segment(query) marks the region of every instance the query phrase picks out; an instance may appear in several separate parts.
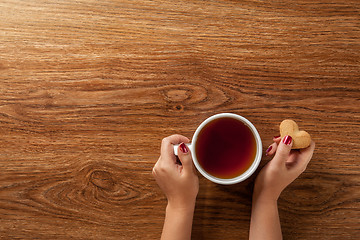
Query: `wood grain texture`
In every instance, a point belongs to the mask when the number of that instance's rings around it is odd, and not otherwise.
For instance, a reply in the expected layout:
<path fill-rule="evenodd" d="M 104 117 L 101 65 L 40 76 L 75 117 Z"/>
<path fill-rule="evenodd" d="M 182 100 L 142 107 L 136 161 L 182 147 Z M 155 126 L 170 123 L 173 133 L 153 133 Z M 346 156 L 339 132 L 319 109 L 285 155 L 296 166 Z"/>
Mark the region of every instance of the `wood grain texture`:
<path fill-rule="evenodd" d="M 158 157 L 161 139 L 167 135 L 178 133 L 191 137 L 197 126 L 207 117 L 220 112 L 232 112 L 242 115 L 252 121 L 260 133 L 264 149 L 278 133 L 278 126 L 283 119 L 291 118 L 310 133 L 317 145 L 313 159 L 305 173 L 284 191 L 279 201 L 280 216 L 285 239 L 358 239 L 360 235 L 360 167 L 359 162 L 360 140 L 360 2 L 356 0 L 242 1 L 229 0 L 199 1 L 168 1 L 92 0 L 26 1 L 2 0 L 0 7 L 0 239 L 159 239 L 162 227 L 166 200 L 151 176 L 151 170 Z M 247 239 L 249 227 L 253 178 L 231 187 L 213 184 L 201 177 L 193 228 L 193 239 Z M 261 166 L 271 159 L 264 156 Z"/>

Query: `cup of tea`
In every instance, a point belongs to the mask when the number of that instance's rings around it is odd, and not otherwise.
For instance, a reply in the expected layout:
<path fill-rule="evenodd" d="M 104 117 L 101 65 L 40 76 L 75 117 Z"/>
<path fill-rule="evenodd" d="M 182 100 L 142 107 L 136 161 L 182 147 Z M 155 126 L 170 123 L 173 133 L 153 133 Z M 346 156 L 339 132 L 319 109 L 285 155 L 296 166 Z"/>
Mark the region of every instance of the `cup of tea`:
<path fill-rule="evenodd" d="M 248 120 L 240 115 L 229 113 L 221 113 L 212 116 L 203 121 L 194 133 L 191 144 L 187 144 L 191 152 L 193 161 L 196 168 L 204 177 L 213 182 L 226 185 L 233 184 L 243 181 L 253 174 L 257 168 L 261 160 L 262 152 L 262 144 L 260 136 L 254 125 Z M 177 156 L 178 145 L 174 145 L 174 152 Z"/>

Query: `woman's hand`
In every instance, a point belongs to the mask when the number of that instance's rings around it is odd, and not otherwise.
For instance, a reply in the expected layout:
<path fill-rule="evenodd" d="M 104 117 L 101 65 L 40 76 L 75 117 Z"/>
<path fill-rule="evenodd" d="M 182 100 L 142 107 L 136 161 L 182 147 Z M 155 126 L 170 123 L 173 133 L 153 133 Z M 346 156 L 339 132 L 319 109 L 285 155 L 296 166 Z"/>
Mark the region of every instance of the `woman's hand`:
<path fill-rule="evenodd" d="M 267 155 L 271 155 L 275 154 L 274 158 L 261 170 L 255 181 L 252 203 L 252 209 L 249 238 L 251 240 L 275 240 L 282 239 L 282 235 L 280 221 L 278 213 L 277 201 L 282 191 L 302 173 L 306 169 L 307 165 L 311 159 L 316 144 L 312 141 L 309 147 L 301 150 L 291 150 L 292 142 L 292 138 L 289 136 L 285 136 L 282 140 L 280 137 L 274 138 L 274 143 L 266 150 Z"/>
<path fill-rule="evenodd" d="M 273 139 L 274 143 L 270 145 L 267 151 L 267 155 L 271 155 L 275 154 L 274 158 L 261 170 L 255 182 L 254 195 L 257 196 L 264 196 L 268 199 L 277 200 L 283 190 L 301 174 L 306 168 L 312 157 L 315 147 L 313 140 L 308 148 L 297 150 L 291 150 L 292 143 L 292 139 L 290 136 L 286 136 L 282 139 L 279 137 Z"/>
<path fill-rule="evenodd" d="M 163 240 L 184 240 L 191 239 L 192 224 L 196 198 L 199 190 L 199 182 L 189 149 L 184 143 L 190 142 L 188 138 L 180 135 L 173 135 L 163 139 L 161 147 L 161 155 L 153 168 L 152 172 L 159 186 L 165 194 L 168 200 L 168 202 L 163 230 L 161 238 Z M 173 145 L 181 143 L 178 148 L 178 159 L 174 154 Z"/>
<path fill-rule="evenodd" d="M 180 135 L 173 135 L 163 139 L 161 147 L 161 155 L 158 160 L 153 169 L 153 174 L 158 184 L 168 199 L 168 204 L 173 208 L 180 208 L 182 209 L 190 207 L 194 207 L 199 188 L 199 182 L 194 165 L 193 166 L 192 157 L 189 148 L 183 143 L 188 143 L 189 139 Z M 181 163 L 177 162 L 177 158 L 174 154 L 173 149 L 174 144 L 180 144 L 178 153 L 178 157 Z"/>

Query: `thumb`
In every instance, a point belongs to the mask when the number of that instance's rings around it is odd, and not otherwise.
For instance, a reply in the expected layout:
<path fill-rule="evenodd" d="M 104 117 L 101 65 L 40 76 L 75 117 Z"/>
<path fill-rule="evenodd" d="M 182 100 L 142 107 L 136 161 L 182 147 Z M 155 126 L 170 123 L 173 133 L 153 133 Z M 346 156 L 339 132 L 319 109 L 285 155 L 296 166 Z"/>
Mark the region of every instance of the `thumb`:
<path fill-rule="evenodd" d="M 185 171 L 186 172 L 193 171 L 194 166 L 193 165 L 191 153 L 188 147 L 185 143 L 181 143 L 178 148 L 179 148 L 178 155 L 180 161 L 181 161 L 183 168 Z"/>
<path fill-rule="evenodd" d="M 293 143 L 292 138 L 290 135 L 288 135 L 284 137 L 277 148 L 275 156 L 273 159 L 274 162 L 279 165 L 284 165 L 286 161 L 289 156 L 291 149 Z"/>

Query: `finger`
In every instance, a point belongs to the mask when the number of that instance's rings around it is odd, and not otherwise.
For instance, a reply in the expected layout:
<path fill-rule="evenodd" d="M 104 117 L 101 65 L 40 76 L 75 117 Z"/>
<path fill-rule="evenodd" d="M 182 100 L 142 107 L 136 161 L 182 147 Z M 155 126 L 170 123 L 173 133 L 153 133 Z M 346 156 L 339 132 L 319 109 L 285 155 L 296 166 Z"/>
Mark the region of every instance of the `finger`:
<path fill-rule="evenodd" d="M 306 156 L 311 159 L 312 156 L 315 148 L 315 142 L 313 141 L 311 141 L 310 146 L 306 148 L 302 149 L 300 149 L 300 153 L 305 156 Z"/>
<path fill-rule="evenodd" d="M 173 150 L 173 145 L 178 144 L 182 142 L 188 143 L 189 141 L 190 140 L 186 137 L 181 135 L 175 134 L 177 135 L 172 135 L 163 139 L 162 141 L 161 148 L 161 155 L 163 160 L 167 160 L 172 159 L 173 161 L 177 161 L 176 160 Z"/>
<path fill-rule="evenodd" d="M 293 142 L 291 136 L 285 136 L 280 142 L 277 148 L 276 153 L 272 161 L 279 165 L 285 165 L 285 163 L 289 156 Z"/>
<path fill-rule="evenodd" d="M 278 146 L 279 145 L 275 142 L 271 144 L 266 151 L 266 156 L 270 156 L 274 154 L 276 151 Z"/>
<path fill-rule="evenodd" d="M 281 140 L 281 136 L 274 136 L 273 139 L 273 141 L 277 143 L 278 144 L 279 144 Z"/>
<path fill-rule="evenodd" d="M 157 161 L 152 169 L 152 173 L 154 177 L 157 175 L 157 170 L 156 170 L 158 167 L 161 157 L 159 157 L 158 161 Z"/>
<path fill-rule="evenodd" d="M 315 142 L 313 141 L 311 141 L 311 143 L 309 147 L 302 149 L 299 150 L 300 154 L 299 155 L 299 159 L 296 167 L 297 169 L 298 170 L 302 172 L 305 171 L 305 170 L 313 155 L 313 154 L 315 147 Z"/>
<path fill-rule="evenodd" d="M 277 147 L 281 140 L 281 136 L 274 136 L 273 139 L 274 143 L 271 144 L 266 151 L 266 156 L 270 156 L 274 154 L 276 151 Z"/>
<path fill-rule="evenodd" d="M 178 154 L 178 156 L 182 164 L 184 172 L 191 172 L 195 171 L 192 159 L 191 153 L 187 145 L 183 143 L 181 143 L 178 148 L 179 149 Z"/>
<path fill-rule="evenodd" d="M 157 174 L 156 171 L 155 167 L 154 166 L 152 170 L 152 174 L 155 178 Z"/>

